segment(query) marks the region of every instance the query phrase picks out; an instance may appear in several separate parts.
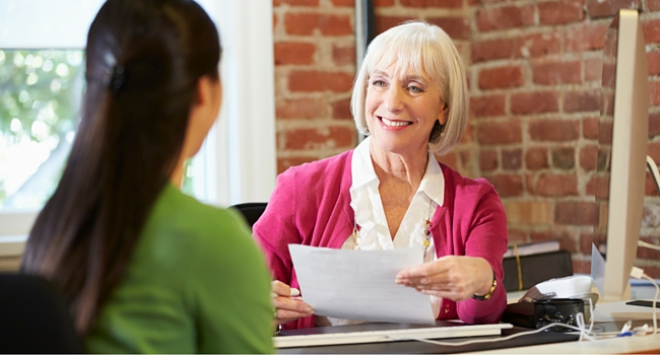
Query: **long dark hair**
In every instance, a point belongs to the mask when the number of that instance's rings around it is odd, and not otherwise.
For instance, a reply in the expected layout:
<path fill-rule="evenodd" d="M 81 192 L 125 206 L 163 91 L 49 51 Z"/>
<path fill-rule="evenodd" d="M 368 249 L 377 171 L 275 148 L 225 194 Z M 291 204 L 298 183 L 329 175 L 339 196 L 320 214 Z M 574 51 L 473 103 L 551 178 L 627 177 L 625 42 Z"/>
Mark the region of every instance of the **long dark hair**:
<path fill-rule="evenodd" d="M 37 218 L 29 237 L 22 263 L 23 272 L 41 274 L 61 287 L 70 303 L 78 331 L 84 335 L 91 329 L 101 308 L 122 278 L 149 212 L 173 171 L 182 149 L 190 110 L 194 101 L 199 78 L 206 75 L 218 81 L 218 65 L 221 53 L 219 37 L 213 22 L 199 5 L 190 0 L 108 0 L 101 8 L 89 29 L 86 53 L 86 89 L 79 126 L 70 156 L 58 187 Z"/>

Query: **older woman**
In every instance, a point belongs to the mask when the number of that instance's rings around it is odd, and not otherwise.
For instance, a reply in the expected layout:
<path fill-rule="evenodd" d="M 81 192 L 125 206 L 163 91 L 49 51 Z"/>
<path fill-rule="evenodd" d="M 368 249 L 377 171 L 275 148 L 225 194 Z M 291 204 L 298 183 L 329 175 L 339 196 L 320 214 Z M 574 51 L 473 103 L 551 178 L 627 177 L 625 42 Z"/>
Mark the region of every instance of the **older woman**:
<path fill-rule="evenodd" d="M 314 317 L 313 310 L 298 296 L 298 284 L 288 249 L 290 243 L 342 249 L 372 250 L 402 248 L 418 245 L 424 246 L 424 263 L 401 271 L 393 281 L 428 295 L 438 319 L 459 318 L 468 324 L 498 322 L 506 305 L 505 290 L 499 285 L 503 279 L 502 258 L 507 246 L 506 216 L 498 196 L 492 186 L 482 179 L 470 180 L 437 161 L 433 155 L 447 153 L 459 140 L 467 122 L 468 106 L 466 79 L 461 57 L 449 36 L 439 27 L 419 22 L 411 22 L 392 28 L 375 38 L 370 45 L 353 89 L 352 108 L 358 131 L 369 136 L 355 149 L 330 158 L 289 169 L 278 177 L 277 185 L 267 209 L 252 231 L 262 245 L 275 280 L 272 286 L 277 322 L 287 329 L 350 323 L 350 320 Z"/>

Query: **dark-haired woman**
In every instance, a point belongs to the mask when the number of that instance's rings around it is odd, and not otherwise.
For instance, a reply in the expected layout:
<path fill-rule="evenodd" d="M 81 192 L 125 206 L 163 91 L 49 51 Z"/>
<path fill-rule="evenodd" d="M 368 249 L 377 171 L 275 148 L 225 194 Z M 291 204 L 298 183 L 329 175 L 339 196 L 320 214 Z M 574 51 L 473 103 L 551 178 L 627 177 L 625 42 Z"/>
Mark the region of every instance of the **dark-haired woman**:
<path fill-rule="evenodd" d="M 218 70 L 221 48 L 216 28 L 202 8 L 191 0 L 108 0 L 101 8 L 89 30 L 86 55 L 87 88 L 81 121 L 69 160 L 57 189 L 40 214 L 30 234 L 22 264 L 23 272 L 42 274 L 60 287 L 69 301 L 78 331 L 84 337 L 89 352 L 171 353 L 213 352 L 244 353 L 274 352 L 271 337 L 273 308 L 270 302 L 270 278 L 264 261 L 246 226 L 235 213 L 202 204 L 179 191 L 184 161 L 196 153 L 218 114 L 222 96 Z"/>

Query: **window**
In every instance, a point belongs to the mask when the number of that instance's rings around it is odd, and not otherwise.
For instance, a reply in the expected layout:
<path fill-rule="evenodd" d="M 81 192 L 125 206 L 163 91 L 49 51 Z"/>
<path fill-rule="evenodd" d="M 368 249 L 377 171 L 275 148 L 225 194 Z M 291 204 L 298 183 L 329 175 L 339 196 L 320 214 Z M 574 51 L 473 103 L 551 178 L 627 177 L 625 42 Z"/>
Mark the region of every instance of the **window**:
<path fill-rule="evenodd" d="M 51 194 L 59 179 L 63 165 L 71 146 L 75 132 L 75 126 L 82 87 L 82 74 L 83 50 L 4 50 L 0 49 L 0 208 L 4 210 L 32 210 L 39 209 Z"/>
<path fill-rule="evenodd" d="M 87 29 L 104 0 L 57 1 L 51 0 L 1 0 L 0 5 L 0 132 L 0 256 L 18 254 L 38 211 L 52 192 L 58 180 L 74 135 L 83 87 L 84 48 Z M 218 25 L 224 50 L 221 69 L 224 97 L 220 118 L 204 145 L 187 169 L 185 188 L 201 199 L 212 204 L 225 205 L 254 201 L 267 201 L 274 186 L 276 176 L 272 19 L 272 3 L 261 0 L 198 0 Z"/>

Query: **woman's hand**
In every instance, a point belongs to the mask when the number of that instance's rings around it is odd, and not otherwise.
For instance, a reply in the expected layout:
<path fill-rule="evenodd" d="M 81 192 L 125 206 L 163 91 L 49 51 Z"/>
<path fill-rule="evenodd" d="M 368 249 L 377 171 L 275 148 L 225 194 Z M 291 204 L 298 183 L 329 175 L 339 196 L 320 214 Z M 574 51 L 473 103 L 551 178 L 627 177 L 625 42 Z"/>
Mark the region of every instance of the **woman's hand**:
<path fill-rule="evenodd" d="M 276 280 L 271 282 L 271 294 L 273 306 L 275 307 L 275 321 L 277 325 L 289 322 L 301 318 L 307 317 L 313 315 L 313 310 L 309 305 L 303 302 L 298 289 L 292 288 L 281 282 Z"/>
<path fill-rule="evenodd" d="M 492 284 L 493 276 L 492 268 L 484 258 L 461 256 L 444 256 L 432 262 L 417 265 L 403 270 L 396 276 L 396 283 L 413 288 L 422 293 L 457 301 L 461 301 L 471 298 L 474 294 L 483 295 L 488 293 Z"/>

